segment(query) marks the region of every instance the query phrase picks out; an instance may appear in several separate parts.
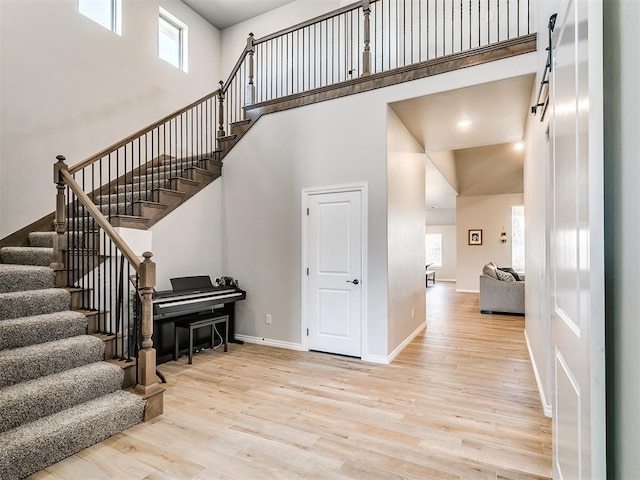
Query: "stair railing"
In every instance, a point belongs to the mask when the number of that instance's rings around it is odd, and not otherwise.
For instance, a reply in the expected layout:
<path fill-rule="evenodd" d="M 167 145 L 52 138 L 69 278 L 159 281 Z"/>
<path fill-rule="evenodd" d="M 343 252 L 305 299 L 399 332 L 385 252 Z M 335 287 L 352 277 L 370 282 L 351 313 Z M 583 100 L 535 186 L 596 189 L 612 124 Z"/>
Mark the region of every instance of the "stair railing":
<path fill-rule="evenodd" d="M 246 49 L 235 68 L 244 68 L 240 77 L 249 79 L 244 92 L 239 83 L 233 83 L 233 94 L 242 98 L 244 106 L 266 102 L 327 87 L 368 75 L 385 72 L 508 40 L 530 33 L 530 0 L 363 0 L 258 39 L 250 35 Z M 248 57 L 247 65 L 243 64 L 244 57 Z"/>
<path fill-rule="evenodd" d="M 150 252 L 144 252 L 142 262 L 113 227 L 69 171 L 63 156 L 58 156 L 54 169 L 54 178 L 57 188 L 54 251 L 54 261 L 52 265 L 56 271 L 58 285 L 80 290 L 82 294 L 79 303 L 73 307 L 87 314 L 95 332 L 102 335 L 106 345 L 105 357 L 127 363 L 136 361 L 136 390 L 147 397 L 160 390 L 156 376 L 156 353 L 152 343 L 153 328 L 152 295 L 156 280 L 155 275 L 156 267 Z M 124 293 L 124 285 L 128 285 L 130 276 L 135 278 L 134 284 L 138 286 L 135 295 Z M 141 299 L 141 311 L 139 316 L 134 313 L 137 294 Z"/>

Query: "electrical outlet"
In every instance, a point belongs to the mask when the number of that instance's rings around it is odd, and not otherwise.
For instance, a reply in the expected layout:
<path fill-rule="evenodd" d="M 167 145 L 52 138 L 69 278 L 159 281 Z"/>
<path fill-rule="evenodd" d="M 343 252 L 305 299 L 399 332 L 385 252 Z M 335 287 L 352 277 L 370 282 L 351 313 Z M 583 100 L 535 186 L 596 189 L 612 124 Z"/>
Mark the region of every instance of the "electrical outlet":
<path fill-rule="evenodd" d="M 267 324 L 271 324 L 272 322 L 272 318 L 271 314 L 266 314 L 265 319 L 265 320 Z"/>

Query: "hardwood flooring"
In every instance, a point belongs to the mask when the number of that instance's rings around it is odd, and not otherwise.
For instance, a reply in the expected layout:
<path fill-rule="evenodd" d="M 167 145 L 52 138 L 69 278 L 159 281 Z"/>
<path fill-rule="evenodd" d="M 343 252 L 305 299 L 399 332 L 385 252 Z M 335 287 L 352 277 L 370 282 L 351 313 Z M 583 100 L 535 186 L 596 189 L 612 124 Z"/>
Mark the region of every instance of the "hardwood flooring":
<path fill-rule="evenodd" d="M 439 283 L 427 289 L 427 328 L 389 365 L 375 365 L 348 358 L 318 353 L 297 352 L 256 345 L 231 345 L 228 354 L 218 350 L 198 353 L 189 367 L 186 357 L 160 366 L 168 380 L 164 415 L 148 423 L 143 423 L 33 475 L 31 480 L 143 479 L 156 480 L 181 479 L 514 479 L 550 478 L 551 472 L 551 423 L 543 414 L 523 336 L 524 317 L 480 314 L 477 294 L 456 293 L 453 284 Z"/>

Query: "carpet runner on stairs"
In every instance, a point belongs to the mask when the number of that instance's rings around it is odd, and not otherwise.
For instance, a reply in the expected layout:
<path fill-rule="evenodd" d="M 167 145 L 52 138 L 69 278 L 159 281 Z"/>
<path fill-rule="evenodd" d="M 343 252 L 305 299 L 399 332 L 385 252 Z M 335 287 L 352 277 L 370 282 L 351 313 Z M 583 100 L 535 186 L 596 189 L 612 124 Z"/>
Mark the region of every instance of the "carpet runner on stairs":
<path fill-rule="evenodd" d="M 49 266 L 52 256 L 53 232 L 35 232 L 29 235 L 30 247 L 7 247 L 0 249 L 0 374 L 0 480 L 21 479 L 142 421 L 146 402 L 140 397 L 122 390 L 124 373 L 121 367 L 103 361 L 105 349 L 103 340 L 87 334 L 87 318 L 83 313 L 71 311 L 71 295 L 68 290 L 54 288 L 54 274 Z"/>

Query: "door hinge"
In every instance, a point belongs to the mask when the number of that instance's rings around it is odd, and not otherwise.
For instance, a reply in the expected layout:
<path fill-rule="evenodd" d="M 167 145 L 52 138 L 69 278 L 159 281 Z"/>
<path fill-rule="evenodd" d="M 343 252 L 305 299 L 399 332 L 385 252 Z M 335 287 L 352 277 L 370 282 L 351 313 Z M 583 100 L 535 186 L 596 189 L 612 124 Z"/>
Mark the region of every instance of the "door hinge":
<path fill-rule="evenodd" d="M 309 276 L 309 268 L 307 268 L 306 271 L 307 276 Z"/>
<path fill-rule="evenodd" d="M 306 209 L 307 216 L 309 216 L 310 212 L 309 208 Z"/>
<path fill-rule="evenodd" d="M 309 336 L 309 330 L 307 327 L 307 336 Z"/>

